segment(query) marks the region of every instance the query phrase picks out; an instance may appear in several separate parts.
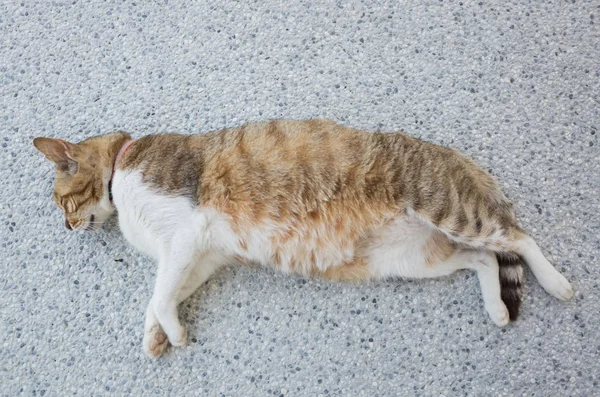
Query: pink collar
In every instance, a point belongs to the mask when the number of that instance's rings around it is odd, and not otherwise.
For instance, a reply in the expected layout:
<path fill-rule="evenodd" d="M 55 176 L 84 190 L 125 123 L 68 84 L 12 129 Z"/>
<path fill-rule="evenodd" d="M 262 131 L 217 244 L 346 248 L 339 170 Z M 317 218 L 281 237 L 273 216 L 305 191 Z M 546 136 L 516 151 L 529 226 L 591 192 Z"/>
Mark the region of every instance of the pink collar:
<path fill-rule="evenodd" d="M 129 140 L 123 145 L 115 158 L 115 160 L 113 168 L 113 173 L 114 175 L 114 170 L 116 167 L 118 163 L 127 150 L 128 150 L 135 141 L 136 140 Z"/>
<path fill-rule="evenodd" d="M 112 172 L 111 177 L 108 184 L 109 198 L 109 199 L 112 204 L 113 200 L 112 187 L 112 183 L 115 171 L 118 163 L 122 157 L 135 141 L 136 140 L 129 140 L 122 146 L 114 160 Z"/>

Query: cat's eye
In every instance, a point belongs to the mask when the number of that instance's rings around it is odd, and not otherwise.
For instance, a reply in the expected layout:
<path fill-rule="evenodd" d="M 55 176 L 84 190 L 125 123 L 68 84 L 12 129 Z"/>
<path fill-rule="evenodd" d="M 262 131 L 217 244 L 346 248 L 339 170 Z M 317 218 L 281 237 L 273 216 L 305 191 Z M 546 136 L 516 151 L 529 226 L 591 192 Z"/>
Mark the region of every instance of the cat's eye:
<path fill-rule="evenodd" d="M 55 198 L 55 202 L 58 207 L 66 214 L 72 214 L 76 212 L 76 205 L 70 200 L 69 199 Z"/>
<path fill-rule="evenodd" d="M 59 199 L 55 197 L 54 200 L 55 204 L 66 214 L 68 214 L 68 212 L 66 208 L 63 205 L 60 199 Z"/>

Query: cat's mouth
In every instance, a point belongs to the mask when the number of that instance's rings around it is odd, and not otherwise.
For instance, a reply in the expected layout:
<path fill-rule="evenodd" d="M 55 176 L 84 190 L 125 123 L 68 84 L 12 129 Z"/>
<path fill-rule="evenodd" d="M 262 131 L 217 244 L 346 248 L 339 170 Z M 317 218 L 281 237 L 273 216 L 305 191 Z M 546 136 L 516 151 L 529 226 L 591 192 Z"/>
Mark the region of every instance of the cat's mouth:
<path fill-rule="evenodd" d="M 65 219 L 65 225 L 68 230 L 87 231 L 92 231 L 96 229 L 96 225 L 100 222 L 95 222 L 95 215 L 91 214 L 87 219 L 79 219 L 76 223 L 72 223 L 67 219 Z"/>

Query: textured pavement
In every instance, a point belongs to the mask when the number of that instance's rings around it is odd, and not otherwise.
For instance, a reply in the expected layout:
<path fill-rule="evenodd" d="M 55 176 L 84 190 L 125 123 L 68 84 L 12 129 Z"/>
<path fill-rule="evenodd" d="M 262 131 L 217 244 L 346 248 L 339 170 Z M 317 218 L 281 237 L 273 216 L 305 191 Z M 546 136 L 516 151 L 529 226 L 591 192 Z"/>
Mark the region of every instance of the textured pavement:
<path fill-rule="evenodd" d="M 329 2 L 223 1 L 201 4 L 184 1 L 22 1 L 3 1 L 0 6 L 0 335 L 0 394 L 47 396 L 86 395 L 329 396 L 491 395 L 592 396 L 600 391 L 600 212 L 600 9 L 595 1 L 449 1 Z M 32 147 L 31 138 L 41 135 L 76 140 L 122 128 L 137 137 L 156 132 L 198 133 L 265 119 L 326 117 L 354 127 L 389 131 L 401 129 L 412 135 L 462 150 L 496 175 L 515 206 L 521 222 L 578 292 L 572 302 L 562 303 L 547 295 L 529 272 L 521 319 L 502 330 L 491 323 L 484 309 L 476 276 L 466 271 L 444 279 L 417 281 L 399 280 L 358 285 L 339 284 L 284 275 L 265 269 L 225 268 L 182 305 L 181 316 L 189 331 L 189 344 L 153 361 L 144 356 L 141 345 L 145 307 L 151 292 L 156 266 L 127 245 L 113 219 L 101 232 L 85 234 L 66 231 L 61 213 L 51 201 L 53 167 Z"/>

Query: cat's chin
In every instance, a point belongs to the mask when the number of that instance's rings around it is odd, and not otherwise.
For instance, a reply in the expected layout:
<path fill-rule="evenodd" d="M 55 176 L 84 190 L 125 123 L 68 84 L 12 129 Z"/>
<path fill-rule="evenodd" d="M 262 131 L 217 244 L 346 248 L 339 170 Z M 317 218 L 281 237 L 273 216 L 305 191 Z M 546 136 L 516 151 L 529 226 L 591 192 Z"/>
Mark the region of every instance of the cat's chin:
<path fill-rule="evenodd" d="M 105 220 L 101 217 L 91 214 L 88 219 L 87 226 L 86 226 L 80 230 L 88 232 L 93 232 L 99 230 L 102 226 Z"/>

